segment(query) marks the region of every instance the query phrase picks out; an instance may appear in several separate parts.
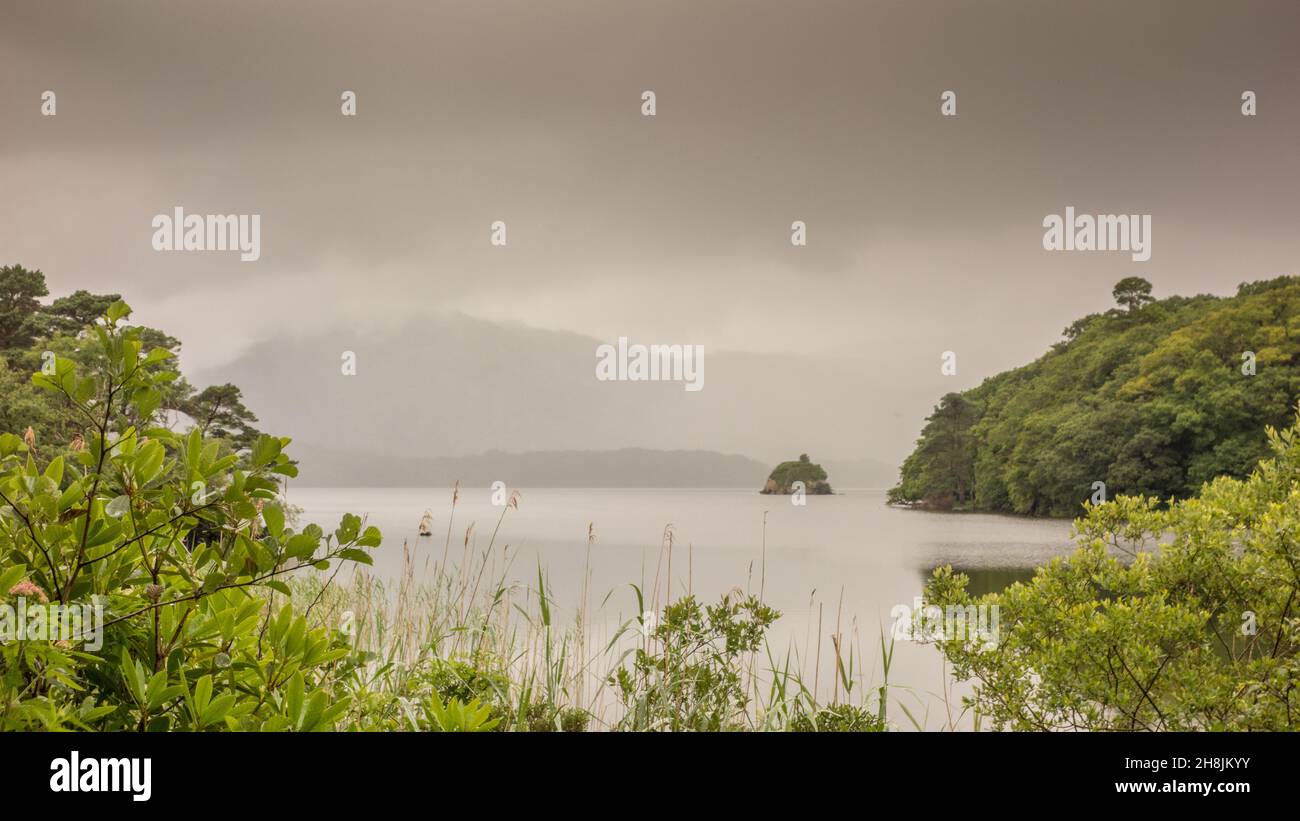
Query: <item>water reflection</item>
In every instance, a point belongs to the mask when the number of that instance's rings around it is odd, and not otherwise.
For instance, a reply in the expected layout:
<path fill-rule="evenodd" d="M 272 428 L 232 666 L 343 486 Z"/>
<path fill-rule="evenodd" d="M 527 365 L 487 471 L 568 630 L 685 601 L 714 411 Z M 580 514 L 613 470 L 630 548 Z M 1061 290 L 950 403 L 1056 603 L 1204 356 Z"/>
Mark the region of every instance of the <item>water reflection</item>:
<path fill-rule="evenodd" d="M 992 568 L 988 567 L 965 567 L 953 565 L 954 572 L 965 574 L 969 579 L 968 590 L 974 596 L 980 596 L 991 593 L 999 593 L 1017 582 L 1026 582 L 1032 579 L 1035 571 L 1031 568 L 1015 567 Z M 933 568 L 921 573 L 923 586 L 932 577 Z"/>

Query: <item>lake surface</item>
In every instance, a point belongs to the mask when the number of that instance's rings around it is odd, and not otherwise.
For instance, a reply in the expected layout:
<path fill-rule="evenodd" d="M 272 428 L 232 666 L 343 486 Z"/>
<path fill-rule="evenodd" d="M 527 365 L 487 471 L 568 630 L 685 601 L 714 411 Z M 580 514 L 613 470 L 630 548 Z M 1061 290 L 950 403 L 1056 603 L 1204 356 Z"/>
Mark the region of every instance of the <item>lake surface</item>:
<path fill-rule="evenodd" d="M 591 551 L 591 605 L 607 624 L 620 624 L 638 611 L 632 583 L 663 603 L 669 582 L 664 527 L 672 527 L 672 587 L 674 599 L 690 590 L 708 602 L 735 588 L 762 593 L 765 601 L 783 613 L 769 635 L 774 654 L 797 653 L 809 688 L 816 679 L 823 700 L 831 695 L 833 666 L 830 636 L 838 630 L 854 653 L 865 690 L 881 683 L 879 633 L 891 634 L 891 608 L 914 603 L 933 567 L 949 563 L 969 575 L 976 592 L 997 591 L 1071 548 L 1071 522 L 990 515 L 922 512 L 886 506 L 884 490 L 847 490 L 835 496 L 808 496 L 806 506 L 791 505 L 791 497 L 765 496 L 748 490 L 524 489 L 517 509 L 507 510 L 496 540 L 498 549 L 509 545 L 510 578 L 535 589 L 539 561 L 558 604 L 557 624 L 570 621 L 580 601 L 589 523 L 597 536 Z M 401 571 L 403 541 L 416 550 L 416 567 L 443 556 L 451 504 L 450 489 L 290 488 L 287 501 L 302 508 L 301 523 L 313 522 L 332 532 L 344 512 L 358 513 L 384 532 L 384 545 L 376 551 L 375 574 L 396 577 Z M 932 647 L 899 641 L 890 675 L 891 701 L 902 701 L 929 730 L 949 724 L 943 693 L 947 680 L 941 655 Z M 460 557 L 466 527 L 474 522 L 473 544 L 485 549 L 502 512 L 489 489 L 461 489 L 452 527 L 451 557 Z M 416 529 L 424 510 L 434 512 L 433 537 L 420 539 Z M 907 729 L 912 724 L 891 704 L 891 720 Z M 958 712 L 960 688 L 946 700 Z M 817 636 L 821 636 L 820 665 L 816 664 Z"/>

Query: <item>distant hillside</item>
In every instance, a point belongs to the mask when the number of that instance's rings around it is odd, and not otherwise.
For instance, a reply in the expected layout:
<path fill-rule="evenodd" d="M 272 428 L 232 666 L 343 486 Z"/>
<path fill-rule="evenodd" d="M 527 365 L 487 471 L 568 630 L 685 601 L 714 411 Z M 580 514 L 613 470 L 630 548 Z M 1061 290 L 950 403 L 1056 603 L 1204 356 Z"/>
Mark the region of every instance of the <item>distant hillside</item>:
<path fill-rule="evenodd" d="M 382 328 L 319 327 L 302 324 L 257 344 L 221 368 L 189 374 L 194 384 L 237 384 L 260 429 L 293 438 L 292 453 L 308 468 L 328 472 L 343 459 L 389 485 L 375 465 L 409 464 L 408 473 L 418 470 L 417 458 L 466 456 L 494 451 L 507 453 L 608 452 L 624 448 L 745 454 L 765 463 L 755 478 L 737 484 L 759 487 L 772 465 L 804 450 L 828 457 L 822 463 L 843 486 L 888 487 L 915 429 L 914 420 L 931 404 L 930 389 L 913 380 L 906 364 L 875 352 L 872 358 L 837 358 L 732 352 L 707 348 L 706 388 L 694 393 L 673 382 L 608 382 L 595 379 L 596 349 L 604 340 L 435 312 L 425 318 Z M 889 463 L 886 477 L 865 462 L 843 472 L 831 460 L 869 457 Z M 356 354 L 356 375 L 342 376 L 339 358 L 344 350 Z M 837 401 L 820 405 L 812 425 L 806 397 L 833 395 Z"/>
<path fill-rule="evenodd" d="M 308 486 L 448 486 L 457 481 L 468 487 L 486 487 L 499 480 L 511 487 L 626 487 L 653 488 L 708 487 L 742 487 L 748 489 L 760 486 L 768 468 L 760 462 L 741 456 L 694 450 L 665 451 L 633 448 L 606 451 L 544 451 L 517 453 L 494 451 L 466 457 L 385 460 L 381 463 L 366 455 L 317 452 L 303 461 L 298 483 Z"/>
<path fill-rule="evenodd" d="M 914 451 L 906 460 L 890 499 L 933 506 L 1046 515 L 1073 515 L 1094 493 L 1094 482 L 1104 482 L 1107 495 L 1144 494 L 1164 499 L 1194 495 L 1204 482 L 1219 475 L 1246 476 L 1265 451 L 1264 426 L 1287 427 L 1300 389 L 1300 277 L 1243 284 L 1235 297 L 1196 296 L 1151 300 L 1149 283 L 1132 277 L 1116 286 L 1117 309 L 1081 318 L 1065 330 L 1065 339 L 1033 363 L 992 377 L 973 390 L 945 395 L 930 416 Z"/>

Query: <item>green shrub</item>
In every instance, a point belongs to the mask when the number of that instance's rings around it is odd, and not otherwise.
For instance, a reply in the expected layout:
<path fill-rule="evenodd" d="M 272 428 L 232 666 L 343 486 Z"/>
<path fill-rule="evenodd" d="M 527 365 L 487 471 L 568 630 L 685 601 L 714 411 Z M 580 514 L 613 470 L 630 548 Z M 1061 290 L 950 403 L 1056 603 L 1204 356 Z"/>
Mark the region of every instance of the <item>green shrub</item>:
<path fill-rule="evenodd" d="M 967 702 L 997 728 L 1047 730 L 1294 730 L 1300 727 L 1300 474 L 1300 418 L 1291 430 L 1266 432 L 1273 453 L 1247 479 L 1219 478 L 1207 484 L 1198 497 L 1165 506 L 1147 497 L 1125 497 L 1091 508 L 1076 524 L 1080 546 L 1075 553 L 1038 570 L 1033 580 L 976 600 L 966 590 L 967 578 L 941 567 L 929 584 L 928 599 L 939 606 L 980 604 L 1000 606 L 1000 641 L 994 646 L 955 640 L 938 642 L 958 678 L 976 681 L 974 696 Z"/>
<path fill-rule="evenodd" d="M 704 607 L 691 595 L 665 606 L 663 616 L 644 644 L 633 652 L 630 666 L 620 666 L 609 679 L 615 685 L 626 712 L 618 729 L 719 731 L 739 728 L 750 700 L 742 681 L 741 658 L 760 649 L 768 628 L 780 614 L 753 596 L 734 601 L 725 595 L 717 605 Z"/>
<path fill-rule="evenodd" d="M 483 732 L 490 731 L 500 723 L 502 719 L 491 717 L 491 707 L 480 703 L 476 698 L 465 704 L 459 699 L 453 698 L 444 703 L 437 695 L 433 695 L 424 700 L 424 720 L 419 727 L 435 732 Z"/>
<path fill-rule="evenodd" d="M 811 713 L 800 711 L 791 720 L 786 729 L 793 732 L 883 732 L 886 728 L 878 716 L 861 707 L 845 704 L 835 704 L 826 706 Z"/>
<path fill-rule="evenodd" d="M 525 710 L 520 729 L 530 732 L 583 732 L 587 730 L 591 719 L 590 714 L 579 708 L 561 707 L 541 701 L 530 703 Z"/>
<path fill-rule="evenodd" d="M 160 408 L 166 387 L 180 378 L 167 348 L 145 349 L 139 329 L 125 325 L 130 309 L 119 300 L 87 334 L 81 366 L 60 356 L 30 381 L 62 407 L 77 435 L 51 459 L 37 454 L 31 437 L 0 434 L 0 597 L 83 607 L 102 614 L 102 629 L 58 641 L 19 640 L 0 644 L 0 729 L 211 730 L 215 729 L 328 730 L 349 707 L 347 696 L 327 689 L 328 671 L 350 651 L 322 629 L 311 630 L 289 604 L 273 606 L 275 593 L 290 593 L 283 580 L 299 569 L 326 568 L 335 562 L 371 563 L 370 549 L 380 544 L 380 531 L 347 514 L 332 535 L 311 524 L 299 532 L 287 526 L 277 479 L 297 474 L 284 449 L 290 440 L 263 435 L 238 454 L 195 429 L 181 435 L 164 426 Z"/>

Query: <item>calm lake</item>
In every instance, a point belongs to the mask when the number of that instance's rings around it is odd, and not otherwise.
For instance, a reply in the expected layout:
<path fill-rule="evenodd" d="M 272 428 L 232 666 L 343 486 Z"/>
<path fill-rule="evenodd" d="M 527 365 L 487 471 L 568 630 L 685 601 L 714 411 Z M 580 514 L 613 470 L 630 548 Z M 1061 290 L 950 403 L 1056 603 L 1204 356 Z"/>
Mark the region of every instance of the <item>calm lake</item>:
<path fill-rule="evenodd" d="M 632 583 L 663 603 L 669 581 L 665 527 L 671 525 L 673 537 L 671 578 L 674 598 L 690 590 L 708 602 L 737 587 L 758 593 L 783 614 L 770 633 L 770 647 L 781 658 L 789 651 L 810 689 L 816 680 L 822 698 L 830 697 L 833 677 L 831 635 L 837 630 L 854 653 L 863 688 L 880 685 L 879 634 L 891 635 L 891 608 L 913 604 L 932 568 L 948 563 L 968 574 L 976 591 L 993 591 L 1031 575 L 1034 567 L 1070 550 L 1071 522 L 989 515 L 933 513 L 886 507 L 884 490 L 847 490 L 835 496 L 808 496 L 806 506 L 791 505 L 791 497 L 765 496 L 749 490 L 524 489 L 517 509 L 507 510 L 496 540 L 498 551 L 508 544 L 509 577 L 535 589 L 539 561 L 556 600 L 557 624 L 571 621 L 580 599 L 589 523 L 597 536 L 591 551 L 591 605 L 607 625 L 618 625 L 638 611 Z M 403 541 L 416 551 L 416 567 L 443 556 L 452 498 L 448 489 L 290 488 L 287 501 L 302 508 L 301 523 L 315 522 L 331 532 L 344 512 L 355 512 L 383 531 L 385 544 L 376 551 L 375 574 L 396 577 L 401 571 Z M 891 702 L 902 701 L 929 730 L 948 726 L 943 660 L 933 647 L 899 641 L 890 673 Z M 471 543 L 485 549 L 503 509 L 493 505 L 490 489 L 461 489 L 452 528 L 450 557 L 461 557 L 466 526 L 475 524 Z M 416 528 L 426 508 L 434 514 L 433 537 L 419 538 Z M 912 724 L 891 704 L 890 719 L 906 730 Z M 961 699 L 950 692 L 953 719 Z"/>

